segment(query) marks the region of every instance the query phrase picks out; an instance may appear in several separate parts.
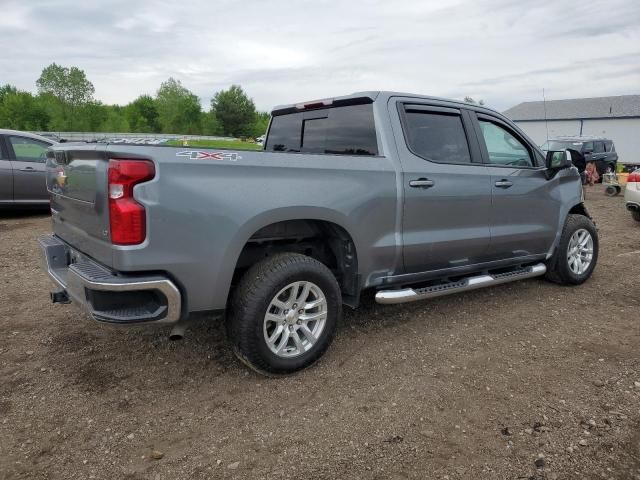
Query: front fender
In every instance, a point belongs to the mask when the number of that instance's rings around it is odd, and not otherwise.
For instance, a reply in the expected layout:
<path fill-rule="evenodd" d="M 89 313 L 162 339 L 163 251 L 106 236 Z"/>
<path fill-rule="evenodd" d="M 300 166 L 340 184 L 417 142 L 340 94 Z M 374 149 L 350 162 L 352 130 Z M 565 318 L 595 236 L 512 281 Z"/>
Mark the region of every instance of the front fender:
<path fill-rule="evenodd" d="M 559 243 L 566 220 L 569 214 L 574 213 L 582 214 L 592 219 L 584 202 L 584 194 L 581 180 L 579 176 L 574 175 L 573 169 L 563 171 L 559 172 L 558 177 L 559 183 L 558 187 L 561 200 L 561 204 L 559 220 L 554 241 L 551 248 L 547 254 L 546 259 L 551 258 Z"/>

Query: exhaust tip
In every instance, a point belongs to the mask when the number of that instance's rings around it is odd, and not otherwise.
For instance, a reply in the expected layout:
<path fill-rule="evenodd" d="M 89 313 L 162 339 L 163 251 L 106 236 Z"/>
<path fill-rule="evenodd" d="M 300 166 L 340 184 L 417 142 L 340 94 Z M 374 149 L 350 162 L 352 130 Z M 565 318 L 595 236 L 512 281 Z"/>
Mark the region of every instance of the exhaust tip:
<path fill-rule="evenodd" d="M 183 339 L 184 337 L 185 332 L 186 328 L 186 325 L 182 324 L 176 324 L 172 329 L 169 335 L 169 340 L 172 341 L 178 341 Z"/>

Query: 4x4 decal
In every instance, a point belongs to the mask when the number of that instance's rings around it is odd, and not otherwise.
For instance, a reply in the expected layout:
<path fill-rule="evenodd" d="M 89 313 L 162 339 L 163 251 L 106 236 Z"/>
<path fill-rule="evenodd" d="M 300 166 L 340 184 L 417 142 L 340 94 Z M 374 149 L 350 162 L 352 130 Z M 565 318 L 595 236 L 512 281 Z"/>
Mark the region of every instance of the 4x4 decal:
<path fill-rule="evenodd" d="M 216 152 L 196 151 L 192 150 L 190 151 L 182 151 L 177 153 L 176 156 L 181 157 L 187 157 L 192 160 L 222 160 L 237 161 L 243 158 L 237 153 L 233 152 Z"/>

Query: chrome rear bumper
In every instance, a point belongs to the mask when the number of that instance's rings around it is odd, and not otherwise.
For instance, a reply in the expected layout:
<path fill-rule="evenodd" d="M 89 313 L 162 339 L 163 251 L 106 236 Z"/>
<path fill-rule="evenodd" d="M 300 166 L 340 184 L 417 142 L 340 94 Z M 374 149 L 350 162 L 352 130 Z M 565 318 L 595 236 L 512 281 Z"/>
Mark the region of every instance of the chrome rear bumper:
<path fill-rule="evenodd" d="M 171 280 L 163 276 L 143 274 L 139 275 L 115 273 L 79 252 L 73 250 L 70 246 L 54 235 L 43 235 L 38 240 L 41 248 L 43 268 L 56 285 L 74 302 L 85 308 L 94 319 L 103 322 L 118 324 L 131 324 L 152 323 L 169 324 L 177 322 L 181 316 L 181 293 Z"/>

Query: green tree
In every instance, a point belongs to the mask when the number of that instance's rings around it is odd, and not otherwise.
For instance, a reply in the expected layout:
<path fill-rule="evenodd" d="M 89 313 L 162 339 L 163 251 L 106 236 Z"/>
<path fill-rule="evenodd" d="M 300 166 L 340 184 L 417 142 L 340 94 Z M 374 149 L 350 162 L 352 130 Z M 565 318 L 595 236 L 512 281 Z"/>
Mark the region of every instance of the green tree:
<path fill-rule="evenodd" d="M 200 133 L 201 127 L 201 106 L 198 97 L 183 86 L 180 81 L 170 78 L 162 83 L 156 97 L 156 103 L 159 116 L 158 119 L 163 133 L 171 133 L 194 134 Z"/>
<path fill-rule="evenodd" d="M 473 98 L 469 96 L 465 96 L 464 99 L 465 102 L 473 104 L 477 104 L 481 106 L 484 105 L 484 101 L 481 99 L 477 101 L 473 99 Z"/>
<path fill-rule="evenodd" d="M 204 135 L 222 136 L 224 134 L 221 123 L 217 119 L 213 111 L 207 112 L 201 112 L 201 133 Z"/>
<path fill-rule="evenodd" d="M 103 106 L 106 113 L 105 118 L 99 129 L 100 131 L 116 133 L 125 133 L 130 131 L 130 126 L 126 117 L 126 108 L 116 105 L 110 105 L 108 106 Z"/>
<path fill-rule="evenodd" d="M 253 128 L 256 116 L 256 109 L 253 100 L 249 98 L 239 85 L 232 85 L 228 90 L 224 90 L 217 92 L 211 101 L 211 110 L 222 125 L 224 134 L 234 136 L 249 136 L 253 134 Z"/>
<path fill-rule="evenodd" d="M 266 112 L 257 112 L 255 116 L 254 122 L 252 126 L 252 132 L 251 136 L 255 138 L 266 134 L 270 119 L 271 118 L 270 113 Z"/>
<path fill-rule="evenodd" d="M 4 87 L 0 87 L 0 127 L 9 128 L 19 130 L 46 130 L 49 122 L 49 118 L 46 111 L 37 101 L 31 93 L 18 90 L 8 85 Z"/>
<path fill-rule="evenodd" d="M 141 95 L 134 101 L 127 105 L 125 115 L 132 132 L 145 133 L 159 133 L 161 129 L 159 121 L 159 115 L 155 100 L 150 95 Z"/>
<path fill-rule="evenodd" d="M 78 121 L 77 128 L 82 131 L 96 132 L 97 131 L 104 131 L 103 128 L 104 124 L 107 120 L 108 116 L 108 110 L 111 106 L 105 105 L 98 101 L 93 101 L 80 106 L 77 112 Z"/>
<path fill-rule="evenodd" d="M 51 93 L 64 103 L 73 106 L 77 106 L 91 102 L 95 91 L 93 84 L 88 80 L 84 71 L 74 67 L 64 67 L 53 63 L 45 68 L 36 82 L 39 93 Z"/>
<path fill-rule="evenodd" d="M 17 91 L 16 87 L 9 84 L 4 84 L 6 85 L 0 86 L 0 104 L 3 102 L 5 97 L 12 94 L 16 94 L 18 92 Z"/>
<path fill-rule="evenodd" d="M 271 116 L 265 112 L 257 112 L 253 101 L 239 85 L 232 85 L 229 89 L 217 92 L 211 102 L 211 111 L 203 111 L 198 97 L 183 86 L 179 80 L 171 78 L 162 83 L 155 97 L 148 95 L 141 95 L 126 106 L 106 105 L 94 99 L 95 88 L 82 70 L 76 67 L 66 67 L 53 63 L 43 70 L 36 83 L 38 95 L 18 90 L 12 85 L 0 85 L 0 127 L 31 130 L 48 130 L 54 132 L 77 131 L 102 131 L 114 133 L 136 132 L 141 133 L 174 133 L 257 137 L 266 133 Z"/>
<path fill-rule="evenodd" d="M 38 105 L 45 111 L 48 118 L 48 123 L 45 130 L 54 131 L 66 131 L 70 129 L 67 123 L 67 119 L 65 109 L 61 101 L 53 95 L 49 93 L 42 94 L 39 94 L 36 98 Z"/>
<path fill-rule="evenodd" d="M 77 130 L 81 130 L 86 122 L 78 116 L 78 109 L 83 106 L 93 101 L 93 96 L 95 89 L 92 83 L 88 80 L 84 71 L 76 67 L 64 67 L 53 63 L 44 69 L 36 82 L 39 94 L 50 94 L 57 98 L 61 103 L 64 123 L 68 129 Z"/>

